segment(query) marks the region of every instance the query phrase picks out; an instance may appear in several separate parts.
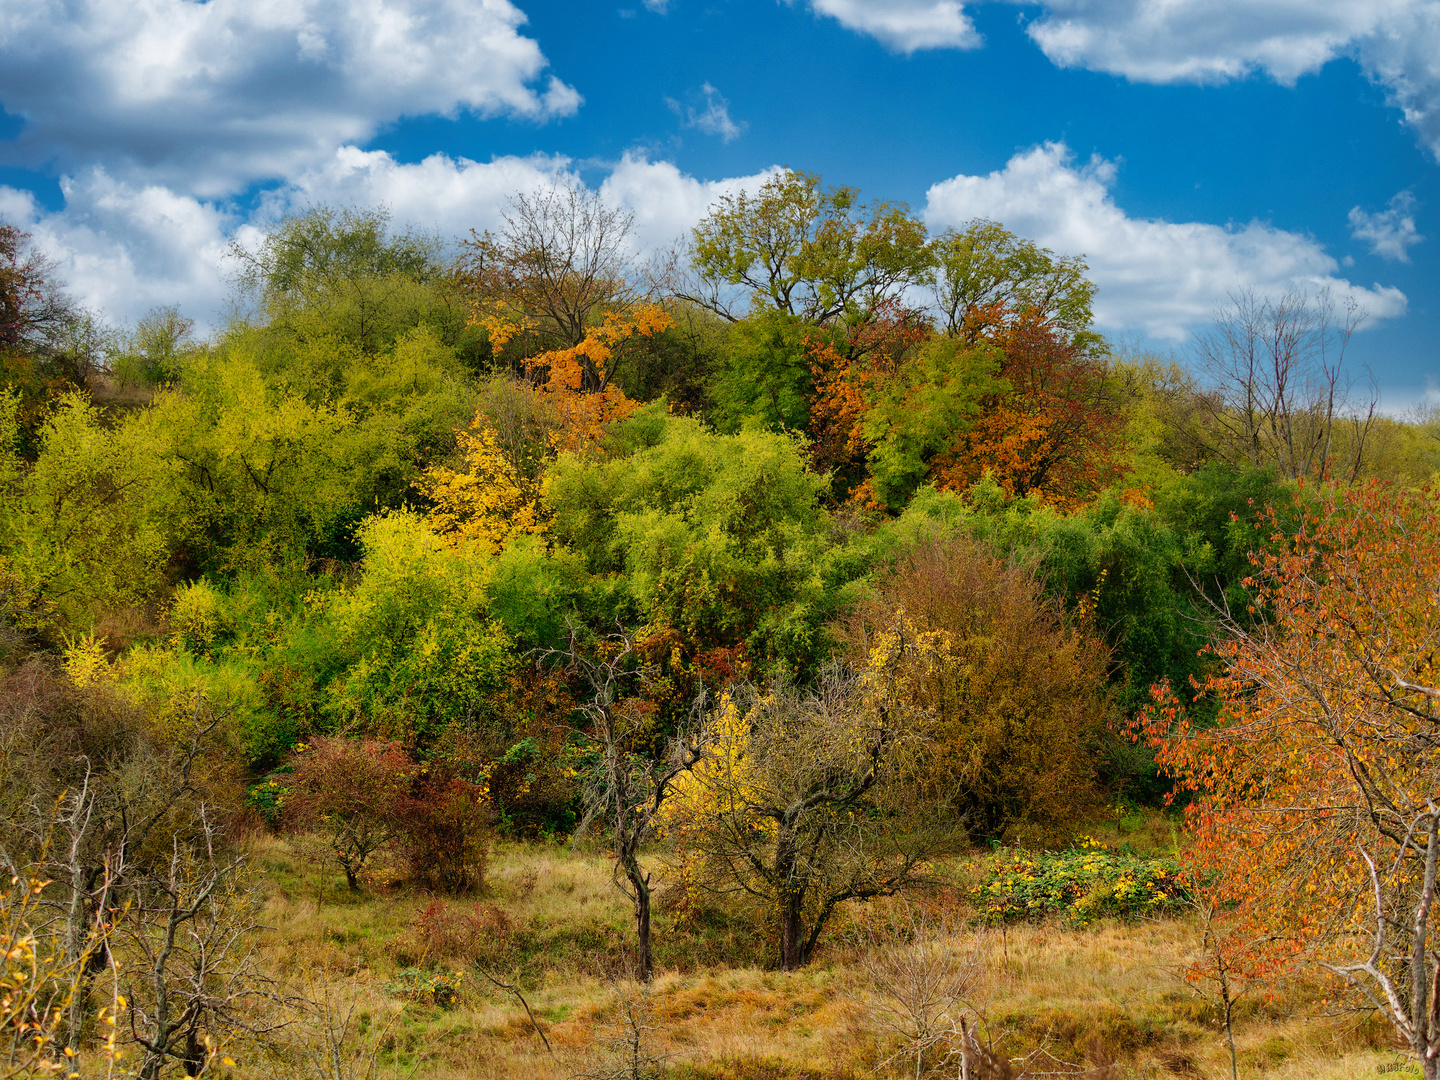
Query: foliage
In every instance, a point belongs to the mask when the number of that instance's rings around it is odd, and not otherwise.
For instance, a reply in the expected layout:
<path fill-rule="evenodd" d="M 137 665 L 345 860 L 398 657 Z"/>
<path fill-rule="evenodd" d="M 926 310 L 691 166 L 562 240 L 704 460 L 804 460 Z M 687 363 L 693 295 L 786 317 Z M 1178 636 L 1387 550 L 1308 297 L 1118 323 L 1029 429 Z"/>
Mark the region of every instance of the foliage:
<path fill-rule="evenodd" d="M 552 473 L 547 500 L 554 514 L 553 532 L 585 558 L 593 573 L 618 576 L 618 585 L 652 631 L 674 630 L 689 659 L 715 647 L 741 648 L 756 661 L 806 665 L 821 653 L 821 628 L 834 610 L 837 595 L 825 586 L 829 552 L 828 518 L 819 501 L 827 482 L 807 470 L 799 445 L 786 436 L 751 430 L 728 436 L 714 434 L 692 419 L 652 414 L 640 416 L 620 434 L 647 442 L 632 453 L 603 462 L 561 457 Z"/>
<path fill-rule="evenodd" d="M 412 793 L 399 805 L 399 815 L 403 822 L 403 848 L 412 883 L 439 893 L 460 894 L 483 887 L 488 844 L 485 828 L 484 788 L 432 768 L 421 769 L 420 782 L 412 786 Z"/>
<path fill-rule="evenodd" d="M 393 978 L 382 986 L 385 992 L 413 1002 L 435 1005 L 444 1008 L 451 1008 L 458 1003 L 465 977 L 462 972 L 426 971 L 408 966 L 396 972 Z"/>
<path fill-rule="evenodd" d="M 1327 489 L 1287 540 L 1275 512 L 1269 516 L 1276 547 L 1254 554 L 1252 609 L 1227 618 L 1217 652 L 1225 665 L 1203 685 L 1220 700 L 1218 723 L 1199 723 L 1167 687 L 1160 687 L 1142 730 L 1158 748 L 1159 760 L 1190 796 L 1191 862 L 1213 880 L 1206 897 L 1224 912 L 1225 965 L 1240 976 L 1262 974 L 1308 954 L 1352 984 L 1386 1015 L 1431 1077 L 1440 1066 L 1440 1031 L 1430 1022 L 1433 969 L 1429 916 L 1440 852 L 1440 820 L 1434 800 L 1435 649 L 1440 636 L 1440 538 L 1435 529 L 1436 491 L 1405 492 L 1372 485 L 1348 491 Z"/>
<path fill-rule="evenodd" d="M 36 434 L 37 459 L 28 466 L 14 453 L 19 439 L 18 398 L 0 395 L 0 480 L 7 481 L 0 493 L 0 551 L 5 554 L 11 573 L 50 602 L 63 626 L 84 628 L 99 606 L 134 603 L 156 590 L 171 541 L 171 520 L 163 509 L 175 472 L 157 456 L 148 434 L 139 425 L 108 426 L 99 410 L 80 394 L 64 396 Z"/>
<path fill-rule="evenodd" d="M 981 403 L 982 415 L 962 432 L 933 464 L 934 484 L 942 489 L 965 490 L 988 473 L 1011 495 L 1025 496 L 1034 493 L 1064 509 L 1081 508 L 1120 477 L 1124 466 L 1121 455 L 1124 418 L 1118 398 L 1100 364 L 1068 339 L 1061 326 L 1048 322 L 1033 308 L 986 335 L 998 350 L 1000 385 Z"/>
<path fill-rule="evenodd" d="M 846 628 L 851 660 L 863 664 L 896 625 L 906 625 L 923 645 L 895 658 L 893 693 L 921 712 L 929 740 L 923 797 L 948 806 L 974 838 L 1043 839 L 1065 834 L 1096 805 L 1098 751 L 1108 706 L 1103 690 L 1107 652 L 1101 642 L 1066 618 L 1060 605 L 1044 597 L 1040 579 L 1025 565 L 1005 562 L 968 537 L 929 542 L 901 555 L 894 572 L 878 581 L 875 597 L 859 607 Z"/>
<path fill-rule="evenodd" d="M 373 856 L 400 835 L 404 827 L 403 815 L 414 765 L 396 743 L 376 740 L 358 741 L 341 738 L 317 738 L 307 747 L 299 747 L 291 762 L 289 789 L 284 802 L 285 819 L 291 827 L 322 833 L 330 860 L 343 871 L 350 889 L 358 889 L 363 871 Z"/>
<path fill-rule="evenodd" d="M 934 288 L 943 333 L 975 340 L 987 320 L 999 312 L 1014 316 L 1032 312 L 1043 322 L 1059 328 L 1080 351 L 1094 353 L 1104 342 L 1092 329 L 1091 307 L 1096 287 L 1085 276 L 1088 269 L 1083 256 L 1061 256 L 1013 234 L 997 222 L 976 218 L 962 230 L 948 229 L 933 241 L 936 270 Z"/>
<path fill-rule="evenodd" d="M 749 689 L 723 696 L 711 717 L 705 740 L 708 755 L 679 779 L 669 813 L 691 863 L 688 873 L 693 883 L 720 893 L 738 893 L 755 899 L 774 943 L 774 960 L 788 971 L 805 965 L 836 908 L 847 900 L 892 895 L 925 875 L 928 860 L 951 849 L 959 836 L 955 817 L 923 796 L 925 757 L 922 720 L 896 676 L 904 661 L 929 655 L 930 635 L 917 635 L 903 622 L 900 629 L 877 633 L 865 665 L 856 672 L 827 668 L 810 690 L 779 681 L 763 692 Z"/>
<path fill-rule="evenodd" d="M 925 480 L 937 458 L 949 450 L 958 436 L 977 421 L 985 395 L 1004 390 L 1008 384 L 996 382 L 997 358 L 986 348 L 971 347 L 958 340 L 932 339 L 917 349 L 914 360 L 879 387 L 861 425 L 862 436 L 874 445 L 870 460 L 875 495 L 879 503 L 899 511 Z"/>
<path fill-rule="evenodd" d="M 502 625 L 486 617 L 488 559 L 450 548 L 413 514 L 398 512 L 369 519 L 359 532 L 366 555 L 358 582 L 335 599 L 327 611 L 327 627 L 347 668 L 331 687 L 325 709 L 337 722 L 361 724 L 370 733 L 401 739 L 413 747 L 428 743 L 450 722 L 483 720 L 488 714 L 488 700 L 501 686 L 513 660 L 509 636 Z"/>
<path fill-rule="evenodd" d="M 984 879 L 969 891 L 984 920 L 1002 922 L 1039 919 L 1058 915 L 1067 926 L 1082 927 L 1104 918 L 1130 919 L 1178 914 L 1188 908 L 1189 896 L 1179 864 L 1171 859 L 1144 858 L 1109 850 L 1088 837 L 1076 848 L 1055 852 L 998 854 L 987 868 Z"/>
<path fill-rule="evenodd" d="M 925 278 L 930 263 L 924 227 L 903 204 L 880 201 L 862 205 L 857 190 L 845 186 L 824 188 L 816 175 L 786 169 L 771 176 L 754 196 L 744 192 L 720 197 L 694 231 L 693 265 L 711 287 L 726 284 L 748 290 L 755 311 L 770 307 L 817 325 L 859 316 Z M 712 301 L 712 306 L 727 313 L 729 309 Z"/>

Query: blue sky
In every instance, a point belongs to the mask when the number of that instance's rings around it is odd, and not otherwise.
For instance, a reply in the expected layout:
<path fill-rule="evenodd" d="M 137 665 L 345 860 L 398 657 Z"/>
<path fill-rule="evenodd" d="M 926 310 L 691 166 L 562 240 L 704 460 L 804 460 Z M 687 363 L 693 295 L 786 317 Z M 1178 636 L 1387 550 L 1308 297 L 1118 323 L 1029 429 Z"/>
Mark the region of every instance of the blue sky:
<path fill-rule="evenodd" d="M 397 218 L 452 234 L 495 225 L 509 194 L 573 176 L 636 210 L 639 242 L 658 247 L 690 228 L 719 193 L 757 185 L 777 165 L 809 170 L 875 197 L 906 201 L 937 228 L 985 215 L 1060 252 L 1085 254 L 1099 287 L 1097 317 L 1110 335 L 1179 354 L 1229 289 L 1327 288 L 1371 312 L 1351 356 L 1373 370 L 1389 409 L 1440 393 L 1440 165 L 1440 0 L 1051 0 L 1038 4 L 941 0 L 652 0 L 621 4 L 515 0 L 8 0 L 0 14 L 0 214 L 30 231 L 84 299 L 120 323 L 166 302 L 213 326 L 224 311 L 226 246 L 250 242 L 276 215 L 315 203 L 386 203 Z"/>

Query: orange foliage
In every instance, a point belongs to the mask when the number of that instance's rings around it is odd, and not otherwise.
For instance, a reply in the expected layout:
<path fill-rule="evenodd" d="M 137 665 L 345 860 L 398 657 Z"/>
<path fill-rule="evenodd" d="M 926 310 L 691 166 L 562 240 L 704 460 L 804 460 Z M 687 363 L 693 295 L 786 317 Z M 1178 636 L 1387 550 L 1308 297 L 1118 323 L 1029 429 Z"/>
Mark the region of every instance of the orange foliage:
<path fill-rule="evenodd" d="M 1030 312 L 1010 320 L 1002 305 L 992 305 L 967 315 L 967 326 L 999 347 L 1003 361 L 999 375 L 1011 388 L 983 402 L 981 416 L 932 467 L 931 479 L 940 489 L 965 491 L 988 471 L 1012 498 L 1036 494 L 1065 512 L 1086 504 L 1122 474 L 1123 412 L 1107 386 L 1103 371 L 1070 342 L 1065 332 Z"/>
<path fill-rule="evenodd" d="M 1409 956 L 1409 932 L 1418 919 L 1427 845 L 1438 842 L 1435 778 L 1440 771 L 1440 673 L 1440 529 L 1440 491 L 1400 492 L 1374 486 L 1355 492 L 1326 491 L 1293 540 L 1284 542 L 1277 517 L 1270 513 L 1276 553 L 1252 557 L 1254 601 L 1246 619 L 1229 622 L 1226 640 L 1215 648 L 1225 667 L 1199 689 L 1219 699 L 1219 721 L 1199 723 L 1167 685 L 1154 688 L 1155 704 L 1136 729 L 1156 747 L 1159 763 L 1193 799 L 1187 810 L 1192 844 L 1188 853 L 1202 901 L 1224 923 L 1208 967 L 1223 962 L 1233 972 L 1261 976 L 1306 954 L 1340 968 L 1374 947 L 1377 900 L 1399 939 L 1377 962 L 1381 969 Z"/>
<path fill-rule="evenodd" d="M 865 415 L 873 403 L 874 391 L 883 381 L 893 376 L 901 363 L 931 332 L 917 313 L 888 300 L 878 305 L 872 317 L 850 332 L 847 355 L 842 355 L 831 338 L 815 336 L 807 347 L 814 379 L 814 396 L 810 410 L 811 460 L 816 471 L 863 474 L 865 458 L 871 448 L 860 430 Z"/>
<path fill-rule="evenodd" d="M 539 387 L 555 420 L 552 438 L 552 451 L 581 453 L 598 444 L 613 424 L 631 415 L 639 405 L 611 383 L 614 351 L 634 337 L 650 338 L 674 325 L 672 318 L 656 305 L 639 305 L 624 314 L 608 313 L 600 326 L 590 329 L 578 346 L 537 354 L 527 365 L 533 375 L 546 374 Z"/>

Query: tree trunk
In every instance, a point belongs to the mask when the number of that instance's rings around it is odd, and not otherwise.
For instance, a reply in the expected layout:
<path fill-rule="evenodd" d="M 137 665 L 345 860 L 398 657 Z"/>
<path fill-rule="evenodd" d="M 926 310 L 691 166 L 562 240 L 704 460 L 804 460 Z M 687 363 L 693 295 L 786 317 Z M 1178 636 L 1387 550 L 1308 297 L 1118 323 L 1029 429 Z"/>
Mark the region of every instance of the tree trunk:
<path fill-rule="evenodd" d="M 632 890 L 632 899 L 637 931 L 637 978 L 642 982 L 650 982 L 653 975 L 653 964 L 651 942 L 651 892 L 648 885 L 648 879 L 640 865 L 632 842 L 620 845 L 620 860 Z"/>
<path fill-rule="evenodd" d="M 807 957 L 806 940 L 803 931 L 803 887 L 797 880 L 797 858 L 793 826 L 783 820 L 780 824 L 776 847 L 774 883 L 777 890 L 781 940 L 780 956 L 782 968 L 787 971 L 797 970 L 804 965 Z"/>

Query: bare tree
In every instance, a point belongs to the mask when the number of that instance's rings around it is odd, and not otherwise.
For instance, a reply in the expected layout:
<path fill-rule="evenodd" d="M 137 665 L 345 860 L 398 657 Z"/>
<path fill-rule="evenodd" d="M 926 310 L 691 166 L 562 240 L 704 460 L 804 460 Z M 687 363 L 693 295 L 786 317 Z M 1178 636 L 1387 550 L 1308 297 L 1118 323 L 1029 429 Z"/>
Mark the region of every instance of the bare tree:
<path fill-rule="evenodd" d="M 976 932 L 970 947 L 957 947 L 954 930 L 943 920 L 936 920 L 907 904 L 900 915 L 867 928 L 867 947 L 859 959 L 866 975 L 869 1014 L 876 1028 L 899 1038 L 900 1047 L 877 1065 L 877 1071 L 902 1058 L 913 1056 L 916 1080 L 929 1071 L 957 1056 L 968 1057 L 963 1032 L 973 1031 L 981 1011 L 972 999 L 983 978 L 989 949 L 983 930 Z"/>
<path fill-rule="evenodd" d="M 1377 1010 L 1385 1015 L 1419 1060 L 1425 1080 L 1440 1078 L 1440 970 L 1431 947 L 1431 916 L 1436 896 L 1437 867 L 1440 863 L 1440 808 L 1432 798 L 1413 814 L 1392 863 L 1383 870 L 1362 843 L 1357 849 L 1368 870 L 1375 912 L 1371 951 L 1363 961 L 1346 964 L 1322 964 L 1358 989 Z M 1429 691 L 1439 700 L 1440 691 Z"/>
<path fill-rule="evenodd" d="M 466 290 L 479 307 L 497 306 L 514 325 L 537 335 L 543 348 L 568 348 L 578 346 L 607 309 L 628 306 L 638 295 L 632 245 L 633 213 L 607 204 L 599 194 L 571 181 L 512 198 L 498 234 L 474 232 L 463 242 L 459 273 Z M 601 389 L 599 372 L 589 372 L 598 385 L 586 385 L 587 390 Z"/>
<path fill-rule="evenodd" d="M 653 834 L 662 806 L 675 791 L 675 781 L 700 763 L 705 753 L 698 735 L 686 731 L 666 741 L 662 756 L 648 755 L 642 751 L 647 726 L 644 712 L 621 695 L 626 684 L 645 677 L 645 670 L 634 665 L 634 639 L 627 633 L 612 635 L 592 656 L 581 647 L 578 629 L 572 625 L 568 647 L 541 657 L 560 657 L 591 693 L 579 706 L 587 721 L 584 735 L 593 742 L 598 759 L 585 784 L 583 796 L 586 812 L 576 836 L 581 835 L 595 819 L 603 820 L 609 830 L 614 860 L 614 882 L 632 903 L 637 931 L 637 978 L 647 983 L 653 976 L 651 875 L 640 863 L 640 848 Z M 698 716 L 704 710 L 702 696 L 691 716 Z"/>
<path fill-rule="evenodd" d="M 1364 463 L 1365 445 L 1375 419 L 1377 397 L 1372 384 L 1368 400 L 1354 398 L 1355 380 L 1345 371 L 1345 355 L 1351 338 L 1366 316 L 1348 297 L 1340 312 L 1327 289 L 1313 296 L 1293 291 L 1278 297 L 1262 297 L 1248 290 L 1231 294 L 1229 305 L 1219 310 L 1210 329 L 1196 336 L 1195 349 L 1210 388 L 1204 399 L 1219 438 L 1218 452 L 1228 460 L 1256 466 L 1272 465 L 1287 479 L 1346 477 L 1353 482 Z M 1336 460 L 1343 447 L 1344 461 Z"/>
<path fill-rule="evenodd" d="M 130 1037 L 142 1049 L 138 1080 L 159 1080 L 172 1063 L 187 1077 L 199 1077 L 220 1053 L 224 1041 L 236 1033 L 265 1034 L 285 1023 L 278 1008 L 278 996 L 258 969 L 252 944 L 259 928 L 256 901 L 246 886 L 243 857 L 223 858 L 216 853 L 217 829 L 202 805 L 196 817 L 198 844 L 173 841 L 169 864 L 139 885 L 125 914 L 112 933 L 112 949 L 122 957 Z"/>

